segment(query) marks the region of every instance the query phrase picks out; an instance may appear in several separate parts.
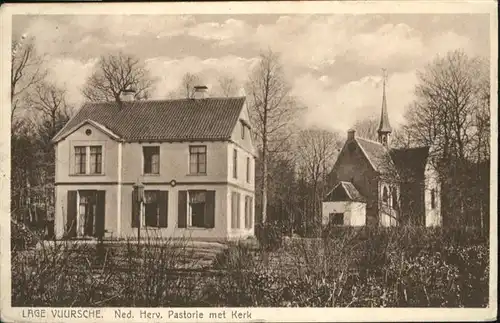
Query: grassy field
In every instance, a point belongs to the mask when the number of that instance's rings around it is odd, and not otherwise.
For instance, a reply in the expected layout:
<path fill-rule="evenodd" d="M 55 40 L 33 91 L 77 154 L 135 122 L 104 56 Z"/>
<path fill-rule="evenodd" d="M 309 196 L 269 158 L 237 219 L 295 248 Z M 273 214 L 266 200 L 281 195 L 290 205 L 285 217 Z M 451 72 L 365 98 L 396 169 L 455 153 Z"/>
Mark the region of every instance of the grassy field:
<path fill-rule="evenodd" d="M 227 244 L 195 242 L 188 240 L 156 240 L 144 241 L 139 248 L 134 240 L 100 244 L 74 243 L 67 242 L 39 244 L 37 248 L 12 252 L 12 306 L 140 306 L 144 307 L 167 306 L 259 306 L 370 307 L 485 307 L 488 302 L 488 239 L 472 230 L 447 230 L 415 228 L 373 229 L 365 228 L 360 230 L 344 229 L 331 232 L 320 239 L 288 238 L 276 238 L 270 247 L 264 248 L 254 241 Z"/>

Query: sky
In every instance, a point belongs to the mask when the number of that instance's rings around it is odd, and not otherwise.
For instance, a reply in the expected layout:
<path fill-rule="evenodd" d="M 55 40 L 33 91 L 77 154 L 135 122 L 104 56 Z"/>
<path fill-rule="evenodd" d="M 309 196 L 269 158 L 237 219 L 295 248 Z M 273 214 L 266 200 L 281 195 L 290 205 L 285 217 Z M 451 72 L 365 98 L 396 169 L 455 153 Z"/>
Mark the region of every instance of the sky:
<path fill-rule="evenodd" d="M 391 123 L 396 126 L 404 122 L 404 111 L 414 98 L 413 93 L 417 80 L 417 71 L 421 70 L 438 55 L 443 55 L 451 50 L 460 49 L 471 55 L 478 55 L 488 58 L 490 51 L 489 16 L 482 14 L 368 14 L 290 15 L 256 15 L 33 15 L 13 16 L 13 39 L 20 39 L 22 35 L 34 37 L 37 50 L 46 57 L 51 80 L 67 89 L 69 103 L 79 106 L 84 99 L 79 92 L 100 56 L 119 50 L 142 59 L 158 83 L 152 95 L 156 99 L 166 98 L 168 93 L 178 88 L 183 75 L 187 72 L 198 74 L 209 88 L 215 88 L 217 77 L 232 76 L 241 84 L 245 83 L 261 52 L 270 49 L 280 54 L 291 92 L 307 108 L 301 121 L 303 125 L 343 131 L 351 127 L 356 120 L 379 115 L 382 97 L 382 68 L 387 69 L 387 101 Z"/>

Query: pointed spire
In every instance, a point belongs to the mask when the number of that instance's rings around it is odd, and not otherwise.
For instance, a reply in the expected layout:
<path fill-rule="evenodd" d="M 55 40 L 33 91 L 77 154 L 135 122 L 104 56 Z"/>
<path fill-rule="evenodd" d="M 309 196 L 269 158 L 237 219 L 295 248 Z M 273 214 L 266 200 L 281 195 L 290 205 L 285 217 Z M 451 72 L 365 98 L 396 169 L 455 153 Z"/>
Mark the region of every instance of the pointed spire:
<path fill-rule="evenodd" d="M 392 132 L 392 128 L 391 128 L 388 115 L 386 97 L 386 85 L 387 73 L 386 69 L 383 69 L 383 93 L 382 104 L 381 117 L 379 126 L 378 131 L 380 133 L 390 133 Z"/>

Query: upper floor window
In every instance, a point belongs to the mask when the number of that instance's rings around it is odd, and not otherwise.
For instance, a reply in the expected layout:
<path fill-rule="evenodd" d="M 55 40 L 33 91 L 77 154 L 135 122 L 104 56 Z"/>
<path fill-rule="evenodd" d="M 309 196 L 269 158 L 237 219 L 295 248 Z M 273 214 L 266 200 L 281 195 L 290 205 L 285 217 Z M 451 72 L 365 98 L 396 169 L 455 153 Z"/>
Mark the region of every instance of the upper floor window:
<path fill-rule="evenodd" d="M 102 172 L 102 147 L 100 146 L 90 146 L 90 173 L 93 174 L 101 174 Z"/>
<path fill-rule="evenodd" d="M 206 155 L 206 146 L 190 146 L 189 149 L 190 156 L 189 163 L 189 173 L 192 174 L 206 174 L 206 162 L 207 164 Z"/>
<path fill-rule="evenodd" d="M 75 161 L 74 174 L 103 174 L 102 165 L 103 161 L 102 154 L 102 146 L 98 145 L 92 146 L 75 146 L 74 151 Z"/>
<path fill-rule="evenodd" d="M 238 158 L 237 154 L 237 150 L 235 148 L 233 151 L 233 176 L 236 180 L 237 176 L 237 170 L 238 172 L 237 165 Z"/>
<path fill-rule="evenodd" d="M 244 123 L 241 123 L 241 139 L 245 139 L 245 132 L 246 128 L 245 130 L 246 127 Z"/>
<path fill-rule="evenodd" d="M 250 183 L 250 159 L 251 158 L 247 157 L 246 162 L 246 179 L 247 183 Z"/>
<path fill-rule="evenodd" d="M 435 189 L 432 189 L 431 192 L 431 207 L 433 210 L 436 206 L 436 193 Z"/>
<path fill-rule="evenodd" d="M 84 146 L 76 146 L 74 147 L 75 153 L 75 173 L 78 174 L 85 174 L 86 172 L 86 147 Z"/>
<path fill-rule="evenodd" d="M 148 147 L 143 147 L 143 155 L 144 159 L 143 170 L 144 174 L 159 174 L 159 173 L 160 151 L 159 146 L 152 146 Z"/>

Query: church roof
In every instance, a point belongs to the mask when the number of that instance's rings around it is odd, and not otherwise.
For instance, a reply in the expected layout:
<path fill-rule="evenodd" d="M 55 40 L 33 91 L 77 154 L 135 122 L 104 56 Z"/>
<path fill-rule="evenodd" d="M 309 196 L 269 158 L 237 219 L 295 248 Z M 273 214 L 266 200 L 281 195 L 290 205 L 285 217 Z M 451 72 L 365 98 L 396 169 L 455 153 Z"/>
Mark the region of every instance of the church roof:
<path fill-rule="evenodd" d="M 423 180 L 426 166 L 429 154 L 429 147 L 418 147 L 414 148 L 391 149 L 390 152 L 391 157 L 399 173 L 404 180 Z"/>
<path fill-rule="evenodd" d="M 382 173 L 388 173 L 395 170 L 389 151 L 383 144 L 367 139 L 358 137 L 355 139 L 362 150 L 375 171 Z"/>
<path fill-rule="evenodd" d="M 378 132 L 386 132 L 390 133 L 392 130 L 389 120 L 387 108 L 387 104 L 385 86 L 385 80 L 384 78 L 383 92 L 382 105 L 380 123 L 379 122 Z"/>
<path fill-rule="evenodd" d="M 351 182 L 340 181 L 327 195 L 326 201 L 348 201 L 365 202 L 366 200 L 359 192 Z"/>

